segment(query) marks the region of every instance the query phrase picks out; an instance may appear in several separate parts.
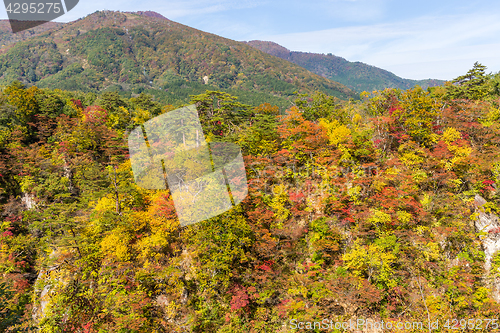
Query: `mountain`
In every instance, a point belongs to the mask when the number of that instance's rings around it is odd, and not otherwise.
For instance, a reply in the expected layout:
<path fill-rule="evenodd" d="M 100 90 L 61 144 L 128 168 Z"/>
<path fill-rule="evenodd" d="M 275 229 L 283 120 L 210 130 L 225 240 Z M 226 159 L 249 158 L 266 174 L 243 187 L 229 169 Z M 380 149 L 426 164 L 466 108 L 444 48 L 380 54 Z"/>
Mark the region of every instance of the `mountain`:
<path fill-rule="evenodd" d="M 357 93 L 343 85 L 312 73 L 302 67 L 272 56 L 246 44 L 201 31 L 169 20 L 159 14 L 150 11 L 133 13 L 127 12 L 99 11 L 84 18 L 65 24 L 57 24 L 45 31 L 31 29 L 11 43 L 2 47 L 0 57 L 0 84 L 8 84 L 16 79 L 26 84 L 55 89 L 78 90 L 86 92 L 118 91 L 122 96 L 146 92 L 154 95 L 164 102 L 177 103 L 187 102 L 190 94 L 196 94 L 208 90 L 224 90 L 241 97 L 239 100 L 257 102 L 265 100 L 277 104 L 289 106 L 294 92 L 311 92 L 319 90 L 342 99 L 357 98 Z"/>
<path fill-rule="evenodd" d="M 366 91 L 381 90 L 387 88 L 397 88 L 405 90 L 418 85 L 424 88 L 441 85 L 445 82 L 444 81 L 431 79 L 425 80 L 414 80 L 401 78 L 390 72 L 361 62 L 351 62 L 341 57 L 330 54 L 322 54 L 291 51 L 280 45 L 274 42 L 253 40 L 245 43 L 269 54 L 289 61 L 307 69 L 312 72 L 334 81 L 339 82 L 358 92 Z"/>

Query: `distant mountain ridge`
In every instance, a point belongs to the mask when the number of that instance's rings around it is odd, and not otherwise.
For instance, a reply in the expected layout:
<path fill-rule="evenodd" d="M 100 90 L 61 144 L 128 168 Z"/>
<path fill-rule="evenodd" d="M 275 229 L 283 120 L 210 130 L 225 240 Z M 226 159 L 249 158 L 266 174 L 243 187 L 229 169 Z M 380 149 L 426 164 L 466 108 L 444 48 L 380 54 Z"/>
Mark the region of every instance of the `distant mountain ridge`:
<path fill-rule="evenodd" d="M 275 42 L 254 40 L 246 43 L 260 50 L 269 54 L 294 63 L 324 77 L 343 84 L 357 92 L 379 90 L 390 88 L 408 89 L 417 85 L 419 85 L 424 88 L 441 85 L 445 81 L 432 79 L 424 80 L 414 80 L 401 78 L 390 72 L 370 65 L 359 62 L 351 62 L 341 57 L 330 54 L 322 54 L 291 51 Z"/>
<path fill-rule="evenodd" d="M 117 91 L 124 95 L 137 94 L 143 92 L 151 93 L 164 102 L 185 102 L 189 100 L 189 95 L 201 93 L 207 90 L 222 90 L 251 99 L 260 94 L 259 100 L 289 106 L 295 92 L 306 92 L 321 91 L 342 99 L 358 98 L 358 94 L 340 83 L 324 78 L 290 62 L 271 56 L 244 43 L 231 40 L 174 22 L 157 13 L 149 11 L 129 13 L 110 11 L 99 11 L 69 23 L 54 25 L 52 29 L 31 29 L 0 49 L 0 84 L 8 84 L 16 79 L 26 84 L 55 89 L 77 90 L 88 92 Z"/>

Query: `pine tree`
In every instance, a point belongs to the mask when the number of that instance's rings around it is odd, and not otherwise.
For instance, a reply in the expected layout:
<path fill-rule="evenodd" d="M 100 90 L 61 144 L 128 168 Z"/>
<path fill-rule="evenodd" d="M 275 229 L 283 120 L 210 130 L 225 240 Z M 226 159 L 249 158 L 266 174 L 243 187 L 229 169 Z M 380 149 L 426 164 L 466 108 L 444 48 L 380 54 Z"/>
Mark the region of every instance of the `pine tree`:
<path fill-rule="evenodd" d="M 449 86 L 447 97 L 451 99 L 467 99 L 478 100 L 483 99 L 488 96 L 489 91 L 488 78 L 485 72 L 487 67 L 475 61 L 474 67 L 464 75 L 458 77 L 451 81 L 453 85 Z"/>

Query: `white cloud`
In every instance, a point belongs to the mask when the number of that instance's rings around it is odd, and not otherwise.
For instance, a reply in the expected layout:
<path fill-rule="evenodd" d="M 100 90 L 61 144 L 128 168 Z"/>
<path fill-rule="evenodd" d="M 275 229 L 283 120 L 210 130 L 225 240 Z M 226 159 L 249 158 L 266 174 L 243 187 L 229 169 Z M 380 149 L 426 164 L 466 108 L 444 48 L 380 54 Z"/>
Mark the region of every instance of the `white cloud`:
<path fill-rule="evenodd" d="M 312 3 L 311 4 L 317 13 L 318 16 L 327 16 L 331 18 L 334 25 L 336 22 L 365 22 L 383 18 L 390 0 L 330 0 L 328 1 L 323 1 Z"/>

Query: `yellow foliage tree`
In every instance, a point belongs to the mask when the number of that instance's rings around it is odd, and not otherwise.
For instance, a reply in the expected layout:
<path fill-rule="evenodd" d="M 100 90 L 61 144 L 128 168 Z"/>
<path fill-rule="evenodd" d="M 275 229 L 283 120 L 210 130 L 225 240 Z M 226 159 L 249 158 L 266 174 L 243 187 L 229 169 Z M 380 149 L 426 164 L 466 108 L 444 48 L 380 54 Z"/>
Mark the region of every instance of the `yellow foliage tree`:
<path fill-rule="evenodd" d="M 337 146 L 342 143 L 346 141 L 351 134 L 351 130 L 346 126 L 340 123 L 338 120 L 334 119 L 331 121 L 324 119 L 319 119 L 319 125 L 326 129 L 327 134 L 330 144 Z"/>

